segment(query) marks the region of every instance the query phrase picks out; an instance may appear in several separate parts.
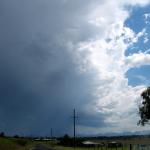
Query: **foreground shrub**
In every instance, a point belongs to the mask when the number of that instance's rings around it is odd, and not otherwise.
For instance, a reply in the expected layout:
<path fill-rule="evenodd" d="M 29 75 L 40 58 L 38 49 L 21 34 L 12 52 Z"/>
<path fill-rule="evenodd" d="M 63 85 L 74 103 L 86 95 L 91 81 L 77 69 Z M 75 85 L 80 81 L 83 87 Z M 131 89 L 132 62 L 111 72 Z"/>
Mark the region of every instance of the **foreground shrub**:
<path fill-rule="evenodd" d="M 21 146 L 26 146 L 28 142 L 28 140 L 24 139 L 15 139 L 15 143 Z"/>

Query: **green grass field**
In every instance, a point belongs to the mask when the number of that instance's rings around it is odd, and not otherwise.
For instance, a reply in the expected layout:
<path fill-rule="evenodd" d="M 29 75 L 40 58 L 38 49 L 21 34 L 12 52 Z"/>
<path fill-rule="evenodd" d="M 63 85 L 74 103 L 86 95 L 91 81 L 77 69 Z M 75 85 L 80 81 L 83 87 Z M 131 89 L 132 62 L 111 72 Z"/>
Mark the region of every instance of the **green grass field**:
<path fill-rule="evenodd" d="M 99 148 L 75 148 L 76 150 L 106 150 L 106 148 L 104 147 L 101 148 L 103 149 Z M 74 148 L 69 147 L 54 147 L 58 150 L 74 150 Z M 112 149 L 111 148 L 107 148 L 107 150 L 111 150 L 116 150 L 116 148 L 112 148 Z M 127 147 L 122 150 L 130 150 L 127 148 Z M 117 148 L 117 150 L 121 150 L 123 149 L 121 148 Z"/>
<path fill-rule="evenodd" d="M 53 142 L 47 141 L 48 142 L 37 141 L 33 141 L 28 139 L 12 138 L 0 138 L 0 150 L 28 150 L 34 147 L 35 145 L 40 144 L 44 145 L 48 147 L 52 147 L 57 150 L 74 150 L 74 148 L 70 147 L 57 146 L 57 144 Z M 94 150 L 98 149 L 98 148 L 94 149 L 95 148 L 76 148 L 76 150 Z M 106 150 L 106 149 L 107 148 L 103 147 L 102 149 L 100 147 L 99 150 L 105 150 Z M 120 148 L 118 148 L 118 150 L 123 150 Z M 129 150 L 125 148 L 124 148 L 124 150 Z M 111 148 L 108 148 L 107 150 L 108 150 Z M 116 150 L 115 147 L 114 150 Z"/>
<path fill-rule="evenodd" d="M 30 140 L 26 139 L 20 139 L 16 138 L 18 139 L 14 138 L 4 138 L 0 137 L 0 150 L 29 150 L 33 145 L 33 144 Z"/>
<path fill-rule="evenodd" d="M 28 150 L 33 148 L 34 146 L 39 144 L 44 145 L 47 147 L 52 147 L 57 150 L 74 150 L 74 148 L 72 147 L 68 147 L 58 146 L 56 142 L 48 141 L 34 141 L 30 139 L 28 139 L 22 138 L 24 139 L 18 138 L 1 137 L 0 138 L 0 150 Z M 131 149 L 129 147 L 129 143 L 133 142 L 137 144 L 138 142 L 139 144 L 139 140 L 141 141 L 142 139 L 137 139 L 131 140 L 132 139 L 128 140 L 120 141 L 125 144 L 124 145 L 123 149 L 121 148 L 117 148 L 117 150 L 127 150 Z M 76 147 L 76 150 L 106 150 L 106 147 L 94 148 L 80 148 Z M 107 150 L 116 150 L 116 148 L 107 148 Z M 148 139 L 143 139 L 143 142 L 144 142 L 148 143 Z M 101 142 L 103 141 L 98 141 Z"/>

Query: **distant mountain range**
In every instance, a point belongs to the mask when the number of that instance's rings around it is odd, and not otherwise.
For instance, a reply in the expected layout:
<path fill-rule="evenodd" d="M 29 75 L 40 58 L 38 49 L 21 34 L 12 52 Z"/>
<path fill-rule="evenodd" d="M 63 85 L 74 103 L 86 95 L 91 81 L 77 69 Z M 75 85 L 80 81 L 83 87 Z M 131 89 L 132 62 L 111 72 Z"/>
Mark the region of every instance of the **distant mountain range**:
<path fill-rule="evenodd" d="M 127 132 L 119 132 L 121 133 L 114 132 L 103 134 L 99 134 L 96 136 L 124 136 L 137 135 L 150 135 L 150 130 L 144 130 L 146 131 L 141 131 Z"/>
<path fill-rule="evenodd" d="M 139 136 L 137 135 L 141 136 L 144 135 L 142 136 L 149 135 L 150 135 L 150 130 L 144 130 L 146 131 L 141 131 L 127 132 L 114 132 L 104 133 L 100 133 L 93 135 L 88 134 L 84 135 L 79 135 L 77 136 L 84 137 L 84 136 L 91 137 L 105 137 L 120 136 Z"/>

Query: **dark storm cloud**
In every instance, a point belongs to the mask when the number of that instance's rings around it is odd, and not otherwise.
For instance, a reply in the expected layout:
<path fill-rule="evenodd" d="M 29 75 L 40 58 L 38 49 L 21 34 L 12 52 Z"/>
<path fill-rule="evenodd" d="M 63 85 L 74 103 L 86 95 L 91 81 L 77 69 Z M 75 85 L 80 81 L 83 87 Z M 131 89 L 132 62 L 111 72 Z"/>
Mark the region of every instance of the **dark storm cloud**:
<path fill-rule="evenodd" d="M 86 74 L 80 74 L 77 70 L 78 66 L 74 59 L 74 53 L 69 51 L 67 46 L 64 43 L 71 38 L 73 43 L 88 38 L 87 34 L 92 34 L 96 31 L 88 31 L 88 27 L 82 31 L 81 29 L 85 24 L 84 16 L 89 8 L 91 1 L 82 1 L 40 0 L 15 0 L 11 1 L 7 0 L 1 0 L 0 3 L 0 79 L 0 129 L 10 134 L 43 134 L 48 135 L 50 132 L 50 128 L 53 127 L 55 134 L 60 135 L 70 131 L 72 122 L 70 118 L 73 108 L 78 108 L 79 112 L 84 110 L 84 107 L 95 99 L 91 93 L 93 89 L 92 84 L 94 78 L 92 73 Z M 91 116 L 89 116 L 89 120 L 81 123 L 82 124 L 94 126 L 98 123 L 90 122 Z M 76 31 L 76 33 L 70 32 L 72 29 Z M 100 125 L 104 125 L 102 121 Z"/>

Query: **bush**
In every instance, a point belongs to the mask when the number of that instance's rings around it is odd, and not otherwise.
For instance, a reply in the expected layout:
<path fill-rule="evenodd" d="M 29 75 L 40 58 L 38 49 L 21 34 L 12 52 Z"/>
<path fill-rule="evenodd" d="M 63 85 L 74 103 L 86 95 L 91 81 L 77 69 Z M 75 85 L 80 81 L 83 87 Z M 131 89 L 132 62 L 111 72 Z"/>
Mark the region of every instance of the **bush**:
<path fill-rule="evenodd" d="M 67 146 L 69 147 L 72 146 L 70 147 L 74 146 L 74 139 L 70 137 L 66 134 L 65 133 L 64 137 L 60 138 L 59 141 L 58 145 Z M 82 147 L 83 145 L 82 141 L 83 143 L 83 139 L 79 138 L 76 138 L 75 141 L 75 145 L 78 146 Z"/>
<path fill-rule="evenodd" d="M 14 138 L 19 138 L 19 135 L 14 135 Z"/>
<path fill-rule="evenodd" d="M 1 132 L 0 135 L 0 137 L 5 137 L 5 133 L 3 132 Z"/>
<path fill-rule="evenodd" d="M 21 146 L 26 146 L 28 142 L 28 140 L 24 139 L 16 139 L 15 142 L 16 143 Z"/>

